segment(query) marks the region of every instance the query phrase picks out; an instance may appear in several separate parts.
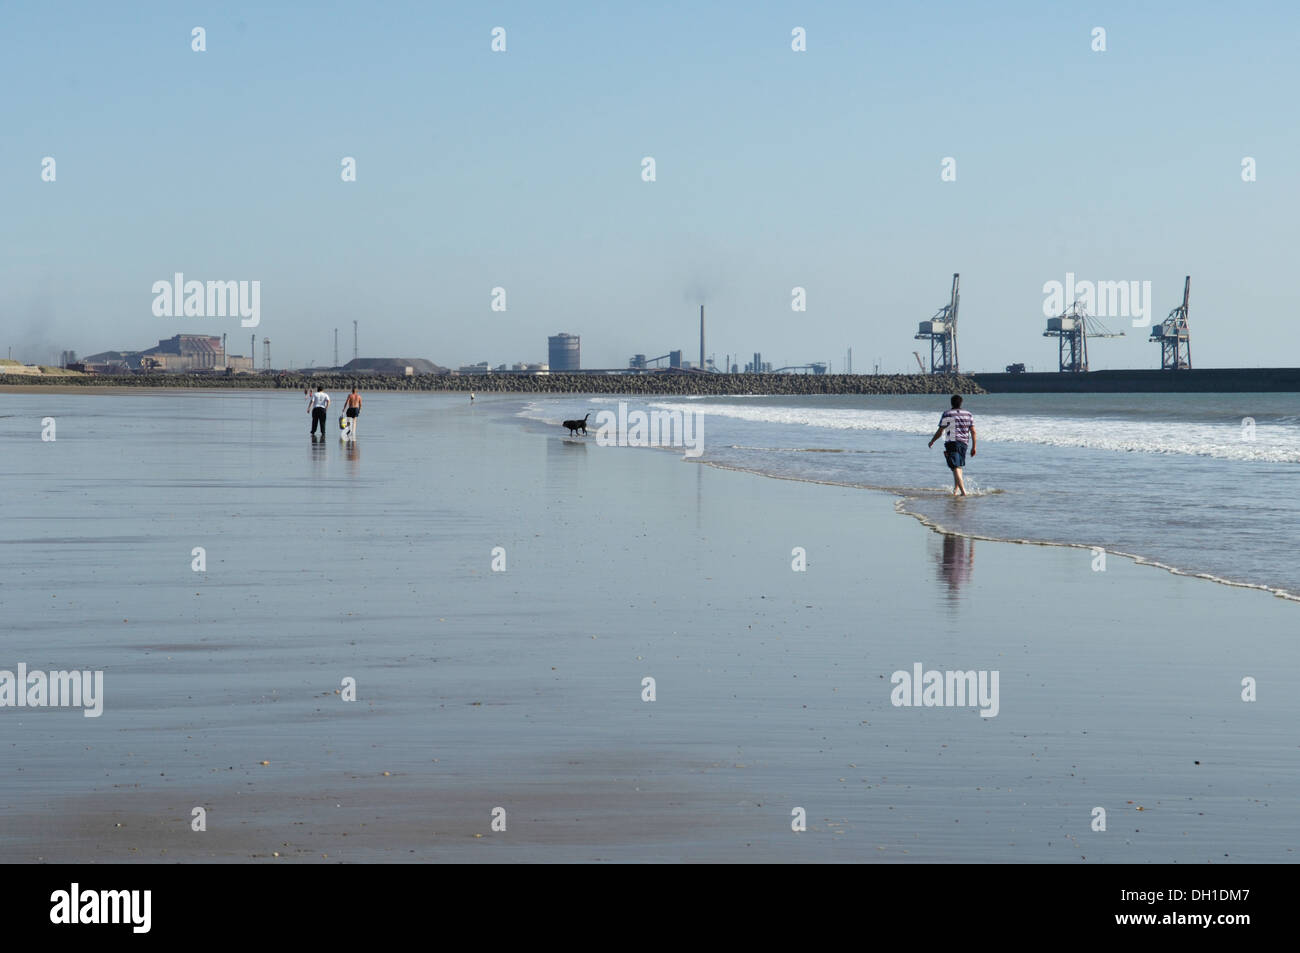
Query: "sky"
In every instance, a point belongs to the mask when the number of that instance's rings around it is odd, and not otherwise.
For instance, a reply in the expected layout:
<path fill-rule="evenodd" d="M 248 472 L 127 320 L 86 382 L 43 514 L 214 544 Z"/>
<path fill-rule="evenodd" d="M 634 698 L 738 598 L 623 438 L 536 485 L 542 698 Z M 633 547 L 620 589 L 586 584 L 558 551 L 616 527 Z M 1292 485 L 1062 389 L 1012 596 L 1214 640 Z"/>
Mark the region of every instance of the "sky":
<path fill-rule="evenodd" d="M 709 355 L 744 363 L 757 350 L 775 367 L 824 361 L 840 372 L 851 347 L 855 372 L 913 370 L 916 326 L 947 302 L 953 272 L 961 273 L 960 358 L 963 371 L 999 370 L 1013 361 L 1054 371 L 1057 345 L 1043 336 L 1048 281 L 1149 281 L 1155 323 L 1179 303 L 1189 274 L 1193 366 L 1296 366 L 1300 343 L 1289 280 L 1300 184 L 1298 6 L 1291 3 L 800 3 L 76 2 L 3 0 L 0 16 L 0 356 L 50 364 L 61 350 L 141 349 L 178 333 L 230 334 L 230 353 L 247 353 L 251 333 L 270 339 L 274 367 L 332 365 L 335 327 L 347 362 L 356 319 L 361 357 L 423 357 L 445 366 L 545 361 L 548 334 L 580 334 L 584 367 L 623 367 L 633 353 L 698 355 L 698 306 L 706 305 Z M 247 330 L 237 317 L 156 316 L 154 282 L 187 279 L 260 281 L 260 325 Z M 1092 368 L 1159 367 L 1159 348 L 1125 315 L 1101 320 L 1127 336 L 1092 342 Z M 356 159 L 356 181 L 343 181 L 343 158 Z M 793 288 L 805 289 L 806 311 L 792 310 Z M 493 310 L 493 288 L 505 288 L 505 310 Z M 505 51 L 492 50 L 495 27 L 505 29 Z M 806 51 L 792 50 L 796 27 L 805 31 Z M 1243 181 L 1244 158 L 1254 159 L 1255 181 Z M 205 51 L 193 50 L 195 27 L 204 29 Z"/>

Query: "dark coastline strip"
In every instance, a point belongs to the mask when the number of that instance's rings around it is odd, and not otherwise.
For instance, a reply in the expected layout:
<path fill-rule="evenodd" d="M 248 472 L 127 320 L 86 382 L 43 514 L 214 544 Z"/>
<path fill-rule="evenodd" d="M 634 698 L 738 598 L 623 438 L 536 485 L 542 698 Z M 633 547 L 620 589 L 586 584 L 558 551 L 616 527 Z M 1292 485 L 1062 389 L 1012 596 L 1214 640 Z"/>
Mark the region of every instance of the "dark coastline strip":
<path fill-rule="evenodd" d="M 982 394 L 986 391 L 968 377 L 936 375 L 832 375 L 655 373 L 630 375 L 571 373 L 554 373 L 543 375 L 351 375 L 326 372 L 307 375 L 289 373 L 278 375 L 243 374 L 230 376 L 173 374 L 142 374 L 27 377 L 0 375 L 0 386 L 40 388 L 44 386 L 79 387 L 281 389 L 302 390 L 312 386 L 338 391 L 355 386 L 364 391 L 413 391 L 436 392 L 650 394 L 716 396 L 760 394 L 777 395 L 848 394 L 904 395 L 909 394 Z"/>

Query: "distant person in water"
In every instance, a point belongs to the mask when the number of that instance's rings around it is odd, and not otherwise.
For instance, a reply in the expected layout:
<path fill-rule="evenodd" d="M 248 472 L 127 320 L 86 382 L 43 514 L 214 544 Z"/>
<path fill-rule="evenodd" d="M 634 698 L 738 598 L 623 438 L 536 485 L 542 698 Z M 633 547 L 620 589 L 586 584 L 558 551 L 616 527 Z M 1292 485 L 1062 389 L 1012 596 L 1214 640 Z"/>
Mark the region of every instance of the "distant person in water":
<path fill-rule="evenodd" d="M 312 421 L 311 434 L 314 440 L 317 426 L 319 425 L 321 437 L 325 438 L 326 432 L 327 412 L 330 402 L 330 398 L 327 392 L 320 390 L 313 394 L 311 400 L 311 407 Z"/>
<path fill-rule="evenodd" d="M 942 414 L 938 428 L 927 445 L 931 448 L 941 435 L 945 437 L 944 452 L 946 462 L 953 474 L 954 484 L 953 495 L 966 496 L 967 492 L 964 484 L 963 471 L 966 462 L 967 448 L 972 459 L 976 451 L 976 431 L 971 413 L 962 409 L 963 397 L 954 394 L 951 398 L 951 408 Z"/>
<path fill-rule="evenodd" d="M 474 402 L 475 398 L 475 396 L 474 392 L 470 392 L 470 403 Z"/>
<path fill-rule="evenodd" d="M 354 387 L 345 402 L 345 416 L 349 418 L 358 418 L 360 412 L 362 400 L 355 387 Z"/>

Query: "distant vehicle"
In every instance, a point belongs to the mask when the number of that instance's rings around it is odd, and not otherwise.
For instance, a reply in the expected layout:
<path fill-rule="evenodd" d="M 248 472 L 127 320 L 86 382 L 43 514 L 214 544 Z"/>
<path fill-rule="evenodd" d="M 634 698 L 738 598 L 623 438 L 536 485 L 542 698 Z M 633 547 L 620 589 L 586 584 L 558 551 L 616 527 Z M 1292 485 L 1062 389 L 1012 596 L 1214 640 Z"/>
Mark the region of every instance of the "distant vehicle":
<path fill-rule="evenodd" d="M 1006 373 L 1013 374 L 1021 374 L 1026 372 L 1026 365 L 1023 363 L 1016 363 L 1005 366 Z"/>

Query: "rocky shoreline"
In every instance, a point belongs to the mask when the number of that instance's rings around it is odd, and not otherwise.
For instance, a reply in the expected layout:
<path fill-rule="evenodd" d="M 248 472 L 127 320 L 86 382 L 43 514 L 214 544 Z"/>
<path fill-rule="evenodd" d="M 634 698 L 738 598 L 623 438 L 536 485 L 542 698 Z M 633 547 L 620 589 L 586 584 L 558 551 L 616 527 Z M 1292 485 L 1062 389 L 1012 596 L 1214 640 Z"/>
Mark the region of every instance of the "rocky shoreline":
<path fill-rule="evenodd" d="M 256 375 L 244 374 L 228 377 L 209 375 L 155 374 L 16 377 L 0 376 L 0 384 L 25 389 L 45 386 L 111 388 L 284 389 L 304 390 L 312 386 L 340 392 L 355 386 L 364 391 L 413 391 L 436 392 L 653 394 L 713 396 L 757 394 L 784 395 L 835 394 L 981 394 L 986 392 L 969 377 L 934 375 L 831 375 L 656 373 L 629 375 L 578 373 L 553 373 L 545 375 L 351 375 L 325 372 L 306 375 L 296 373 Z"/>

